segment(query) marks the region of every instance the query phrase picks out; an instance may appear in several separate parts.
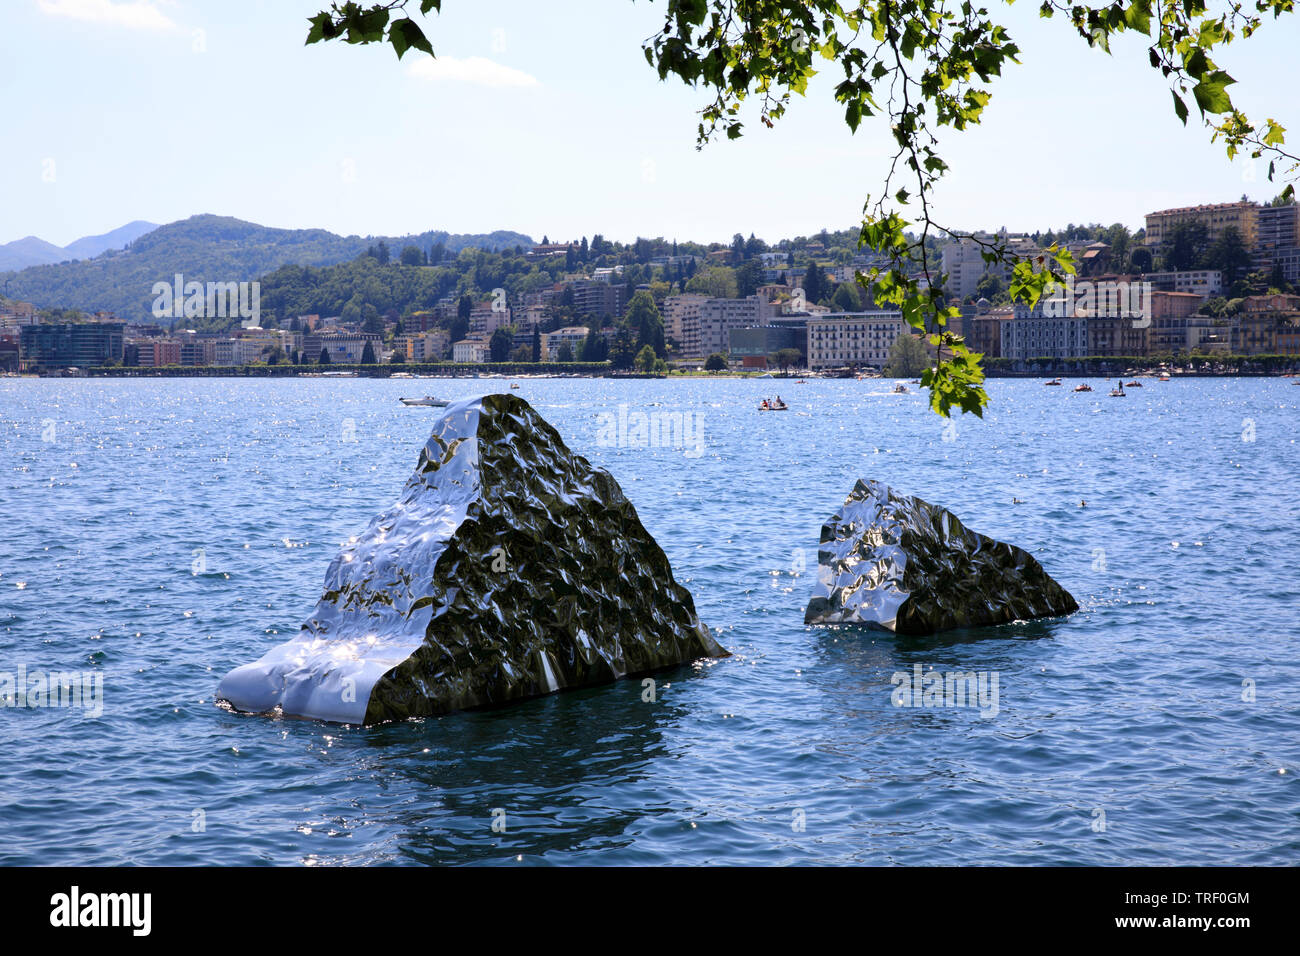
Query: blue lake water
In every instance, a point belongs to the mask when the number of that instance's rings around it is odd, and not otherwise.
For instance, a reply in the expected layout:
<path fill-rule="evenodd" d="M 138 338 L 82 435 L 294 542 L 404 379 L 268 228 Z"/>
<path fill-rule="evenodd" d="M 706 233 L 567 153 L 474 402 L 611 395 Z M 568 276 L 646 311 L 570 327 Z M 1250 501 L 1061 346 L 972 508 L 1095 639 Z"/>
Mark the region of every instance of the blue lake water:
<path fill-rule="evenodd" d="M 370 728 L 230 714 L 212 701 L 220 676 L 293 635 L 317 602 L 326 567 L 341 543 L 399 495 L 438 410 L 400 406 L 397 396 L 433 392 L 451 398 L 508 388 L 508 381 L 233 380 L 0 380 L 0 672 L 91 671 L 103 677 L 102 715 L 75 708 L 0 709 L 0 864 L 742 863 L 1073 864 L 1295 864 L 1300 846 L 1300 573 L 1297 569 L 1300 390 L 1288 379 L 1151 382 L 1122 400 L 1024 381 L 991 381 L 988 418 L 945 425 L 918 394 L 892 395 L 884 382 L 522 380 L 520 390 L 578 451 L 613 472 L 732 658 L 660 674 L 652 703 L 638 680 L 553 696 L 504 709 Z M 972 528 L 1029 549 L 1081 603 L 1071 618 L 911 640 L 860 630 L 804 627 L 820 526 L 862 476 L 950 508 Z M 998 676 L 996 714 L 969 707 L 895 707 L 891 677 L 915 667 Z M 601 439 L 601 412 L 618 413 L 681 413 L 702 431 L 677 448 Z M 791 411 L 758 414 L 758 398 L 779 389 Z"/>

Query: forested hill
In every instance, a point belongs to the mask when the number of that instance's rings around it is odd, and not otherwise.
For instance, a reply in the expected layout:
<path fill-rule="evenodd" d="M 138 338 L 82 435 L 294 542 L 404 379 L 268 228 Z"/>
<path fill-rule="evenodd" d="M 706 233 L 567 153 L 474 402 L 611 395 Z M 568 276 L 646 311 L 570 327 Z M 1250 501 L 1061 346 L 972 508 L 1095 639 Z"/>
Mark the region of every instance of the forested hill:
<path fill-rule="evenodd" d="M 533 239 L 517 232 L 499 231 L 488 234 L 450 234 L 442 230 L 401 237 L 342 237 L 321 229 L 300 230 L 271 228 L 229 217 L 200 215 L 160 227 L 136 239 L 126 249 L 106 252 L 92 259 L 32 267 L 15 272 L 0 273 L 0 289 L 11 299 L 34 302 L 38 307 L 112 311 L 127 322 L 151 321 L 152 288 L 155 282 L 171 282 L 178 272 L 188 281 L 249 282 L 286 265 L 323 266 L 350 260 L 382 241 L 397 255 L 405 246 L 414 246 L 426 252 L 439 246 L 452 256 L 465 248 L 496 249 L 532 248 Z"/>

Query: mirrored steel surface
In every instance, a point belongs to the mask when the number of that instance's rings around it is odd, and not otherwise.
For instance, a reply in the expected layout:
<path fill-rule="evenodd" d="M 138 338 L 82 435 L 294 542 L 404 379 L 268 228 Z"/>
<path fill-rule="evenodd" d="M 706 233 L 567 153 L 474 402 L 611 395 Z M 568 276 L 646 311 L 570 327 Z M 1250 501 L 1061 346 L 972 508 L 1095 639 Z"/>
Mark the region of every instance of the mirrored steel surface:
<path fill-rule="evenodd" d="M 1077 601 L 1055 581 L 1027 551 L 968 530 L 953 513 L 912 496 L 899 495 L 877 480 L 859 480 L 839 511 L 823 525 L 819 548 L 817 584 L 804 616 L 807 624 L 861 624 L 909 635 L 927 634 L 942 630 L 973 627 L 1068 614 L 1078 609 Z"/>

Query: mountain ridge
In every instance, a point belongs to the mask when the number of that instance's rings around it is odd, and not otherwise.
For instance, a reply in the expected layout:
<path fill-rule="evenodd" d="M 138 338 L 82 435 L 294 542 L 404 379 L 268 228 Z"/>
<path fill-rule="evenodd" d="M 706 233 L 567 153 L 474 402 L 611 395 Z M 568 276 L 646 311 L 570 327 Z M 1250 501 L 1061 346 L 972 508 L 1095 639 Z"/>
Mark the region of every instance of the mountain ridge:
<path fill-rule="evenodd" d="M 0 271 L 16 271 L 36 265 L 56 264 L 76 259 L 91 258 L 109 250 L 122 248 L 141 235 L 158 228 L 157 224 L 136 220 L 103 234 L 82 237 L 62 247 L 35 236 L 28 236 L 0 245 Z"/>
<path fill-rule="evenodd" d="M 211 214 L 201 214 L 154 228 L 134 238 L 125 249 L 109 248 L 92 258 L 36 265 L 0 272 L 0 288 L 9 298 L 29 301 L 42 308 L 73 308 L 89 311 L 111 311 L 126 322 L 150 322 L 154 282 L 171 282 L 178 272 L 188 281 L 250 282 L 286 265 L 323 267 L 352 259 L 383 241 L 395 259 L 407 244 L 427 251 L 440 243 L 451 256 L 468 247 L 492 250 L 535 244 L 529 236 L 505 229 L 483 234 L 452 234 L 439 229 L 400 237 L 340 236 L 323 229 L 284 229 Z"/>

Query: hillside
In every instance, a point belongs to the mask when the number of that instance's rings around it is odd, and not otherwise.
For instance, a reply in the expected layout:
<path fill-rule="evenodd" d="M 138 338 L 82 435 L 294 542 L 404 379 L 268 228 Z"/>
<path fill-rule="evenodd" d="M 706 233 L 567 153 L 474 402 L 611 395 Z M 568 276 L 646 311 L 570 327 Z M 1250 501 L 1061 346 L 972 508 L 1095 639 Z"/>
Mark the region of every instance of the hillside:
<path fill-rule="evenodd" d="M 125 250 L 109 250 L 92 259 L 29 267 L 20 271 L 0 272 L 0 286 L 10 298 L 29 301 L 43 308 L 60 307 L 112 311 L 127 322 L 151 321 L 152 286 L 157 282 L 170 282 L 178 272 L 188 281 L 251 281 L 286 265 L 325 266 L 352 259 L 382 239 L 396 257 L 404 246 L 413 245 L 425 250 L 440 243 L 452 254 L 468 247 L 488 249 L 531 247 L 534 242 L 525 234 L 503 231 L 480 235 L 454 235 L 438 230 L 405 237 L 342 237 L 321 229 L 296 230 L 271 228 L 229 217 L 200 215 L 156 228 L 134 240 Z"/>

